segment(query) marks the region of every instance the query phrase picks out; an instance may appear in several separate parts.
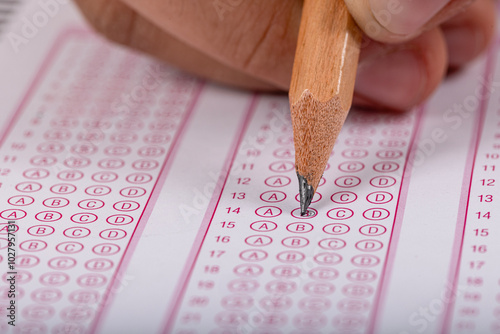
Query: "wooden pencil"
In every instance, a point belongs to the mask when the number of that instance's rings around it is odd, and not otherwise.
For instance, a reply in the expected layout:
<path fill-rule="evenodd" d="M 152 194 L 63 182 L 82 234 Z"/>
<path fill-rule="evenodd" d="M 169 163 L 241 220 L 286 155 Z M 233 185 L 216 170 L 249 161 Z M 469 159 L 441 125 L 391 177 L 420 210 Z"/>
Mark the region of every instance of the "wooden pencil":
<path fill-rule="evenodd" d="M 337 137 L 342 127 L 351 105 L 362 34 L 347 9 L 344 0 L 305 0 L 302 15 L 289 95 L 294 137 L 296 167 L 299 183 L 301 214 L 305 215 L 320 181 Z"/>

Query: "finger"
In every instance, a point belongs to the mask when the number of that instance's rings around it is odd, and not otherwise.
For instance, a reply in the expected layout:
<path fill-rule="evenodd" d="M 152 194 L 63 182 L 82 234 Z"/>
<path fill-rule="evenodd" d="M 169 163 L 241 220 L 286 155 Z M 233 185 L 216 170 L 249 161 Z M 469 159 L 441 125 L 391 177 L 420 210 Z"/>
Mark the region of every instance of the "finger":
<path fill-rule="evenodd" d="M 439 28 L 424 33 L 415 39 L 401 45 L 386 45 L 374 42 L 370 43 L 366 48 L 362 49 L 356 82 L 354 104 L 373 107 L 386 108 L 397 110 L 406 110 L 421 102 L 431 94 L 442 80 L 447 66 L 447 52 L 444 38 Z"/>
<path fill-rule="evenodd" d="M 478 0 L 466 10 L 441 25 L 448 48 L 449 62 L 450 67 L 455 68 L 462 66 L 476 57 L 487 47 L 495 32 L 496 16 L 496 10 L 494 0 Z"/>
<path fill-rule="evenodd" d="M 378 41 L 393 43 L 399 43 L 415 37 L 425 31 L 433 28 L 463 9 L 473 1 L 471 0 L 420 0 L 416 1 L 412 0 L 346 0 L 346 4 L 359 25 L 368 36 Z"/>
<path fill-rule="evenodd" d="M 105 0 L 75 0 L 89 22 L 100 32 L 112 41 L 137 49 L 180 68 L 202 77 L 207 78 L 223 83 L 247 89 L 253 89 L 275 91 L 276 87 L 268 83 L 228 67 L 211 58 L 197 50 L 181 42 L 157 27 L 126 5 L 119 1 Z"/>
<path fill-rule="evenodd" d="M 251 1 L 231 0 L 198 1 L 194 0 L 173 1 L 155 0 L 122 0 L 128 5 L 156 25 L 173 36 L 194 48 L 199 50 L 227 66 L 269 82 L 283 89 L 287 88 L 290 82 L 302 6 L 302 0 L 255 0 Z"/>

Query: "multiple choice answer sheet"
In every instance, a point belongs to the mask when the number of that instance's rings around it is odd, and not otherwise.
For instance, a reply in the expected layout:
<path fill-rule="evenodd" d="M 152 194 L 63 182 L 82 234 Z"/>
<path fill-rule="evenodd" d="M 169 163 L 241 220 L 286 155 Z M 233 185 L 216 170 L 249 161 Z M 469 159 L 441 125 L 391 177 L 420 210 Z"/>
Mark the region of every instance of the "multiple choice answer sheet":
<path fill-rule="evenodd" d="M 400 114 L 353 110 L 347 119 L 307 216 L 300 216 L 288 100 L 285 96 L 254 94 L 207 83 L 157 61 L 105 41 L 85 25 L 73 5 L 55 1 L 48 7 L 36 2 L 26 4 L 11 18 L 0 42 L 1 139 L 0 154 L 0 333 L 174 333 L 178 334 L 379 333 L 500 333 L 500 243 L 498 174 L 500 170 L 500 57 L 497 38 L 488 52 L 463 71 L 450 77 L 429 101 L 409 112 Z"/>

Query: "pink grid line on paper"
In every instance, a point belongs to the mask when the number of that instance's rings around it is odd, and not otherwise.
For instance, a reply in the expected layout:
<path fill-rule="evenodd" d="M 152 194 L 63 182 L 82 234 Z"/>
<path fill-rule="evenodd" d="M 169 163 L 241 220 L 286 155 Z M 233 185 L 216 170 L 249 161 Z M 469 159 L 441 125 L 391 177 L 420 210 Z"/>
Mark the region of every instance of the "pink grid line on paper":
<path fill-rule="evenodd" d="M 133 232 L 128 244 L 125 248 L 123 257 L 118 264 L 117 268 L 113 276 L 103 299 L 102 308 L 98 311 L 96 316 L 90 327 L 90 332 L 94 334 L 111 307 L 113 300 L 110 296 L 115 287 L 118 287 L 120 283 L 117 279 L 121 274 L 125 273 L 134 251 L 138 243 L 148 221 L 159 196 L 163 185 L 164 184 L 176 155 L 180 144 L 180 140 L 184 135 L 187 127 L 204 86 L 204 82 L 200 82 L 194 92 L 190 103 L 182 121 L 172 142 L 170 149 L 165 158 L 160 174 L 155 183 L 150 196 L 147 201 L 144 209 Z"/>
<path fill-rule="evenodd" d="M 241 123 L 237 132 L 237 136 L 232 144 L 216 185 L 212 198 L 209 204 L 204 218 L 194 242 L 188 258 L 186 261 L 186 265 L 179 279 L 178 284 L 176 289 L 177 293 L 172 299 L 171 304 L 167 311 L 166 320 L 162 333 L 170 333 L 173 326 L 184 294 L 190 279 L 200 251 L 214 216 L 235 159 L 237 154 L 237 150 L 240 145 L 248 126 L 255 111 L 258 99 L 258 95 L 253 95 L 245 116 Z"/>
<path fill-rule="evenodd" d="M 485 92 L 490 86 L 492 78 L 489 74 L 493 73 L 498 52 L 498 45 L 500 41 L 499 39 L 490 49 L 487 57 L 484 75 L 487 84 L 482 87 L 481 93 L 482 99 L 479 107 L 479 111 L 474 128 L 476 131 L 471 141 L 467 158 L 467 164 L 464 173 L 460 203 L 455 233 L 455 237 L 447 282 L 452 284 L 452 288 L 451 295 L 455 295 L 457 288 L 458 280 L 460 272 L 460 265 L 468 211 L 471 190 L 477 153 L 484 127 L 484 121 L 486 116 L 487 108 L 490 96 L 486 97 Z M 441 333 L 451 333 L 451 327 L 452 315 L 455 303 L 453 299 L 451 302 L 446 304 L 446 308 L 442 322 Z"/>
<path fill-rule="evenodd" d="M 426 109 L 425 105 L 418 108 L 413 134 L 409 144 L 408 153 L 405 162 L 405 166 L 403 170 L 402 179 L 398 197 L 398 202 L 396 208 L 394 221 L 388 245 L 386 260 L 384 264 L 379 282 L 379 287 L 373 303 L 373 311 L 369 322 L 368 333 L 373 334 L 377 324 L 377 316 L 382 309 L 384 304 L 386 295 L 390 281 L 391 274 L 394 264 L 398 242 L 401 231 L 404 215 L 406 202 L 410 183 L 412 166 L 411 162 L 413 162 L 418 148 L 417 144 L 422 130 L 422 120 Z"/>
<path fill-rule="evenodd" d="M 0 134 L 0 147 L 2 147 L 6 138 L 7 138 L 25 107 L 34 94 L 35 90 L 39 85 L 48 70 L 64 44 L 70 36 L 78 35 L 87 36 L 91 34 L 89 30 L 74 28 L 70 28 L 61 33 L 48 53 L 22 99 L 19 105 L 14 112 L 11 117 L 2 130 Z"/>

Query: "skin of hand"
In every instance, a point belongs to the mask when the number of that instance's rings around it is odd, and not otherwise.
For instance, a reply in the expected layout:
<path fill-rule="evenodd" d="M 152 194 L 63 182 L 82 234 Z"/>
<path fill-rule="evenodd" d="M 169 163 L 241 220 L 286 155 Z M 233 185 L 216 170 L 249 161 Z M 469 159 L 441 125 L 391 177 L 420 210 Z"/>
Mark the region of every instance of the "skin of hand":
<path fill-rule="evenodd" d="M 237 87 L 265 91 L 285 91 L 289 88 L 302 8 L 302 0 L 76 0 L 84 15 L 95 29 L 113 41 L 137 49 L 199 76 Z M 362 45 L 355 89 L 354 104 L 360 106 L 405 110 L 421 102 L 433 92 L 442 80 L 448 69 L 460 68 L 485 50 L 494 34 L 496 19 L 496 0 L 345 0 L 347 7 L 365 35 Z"/>

